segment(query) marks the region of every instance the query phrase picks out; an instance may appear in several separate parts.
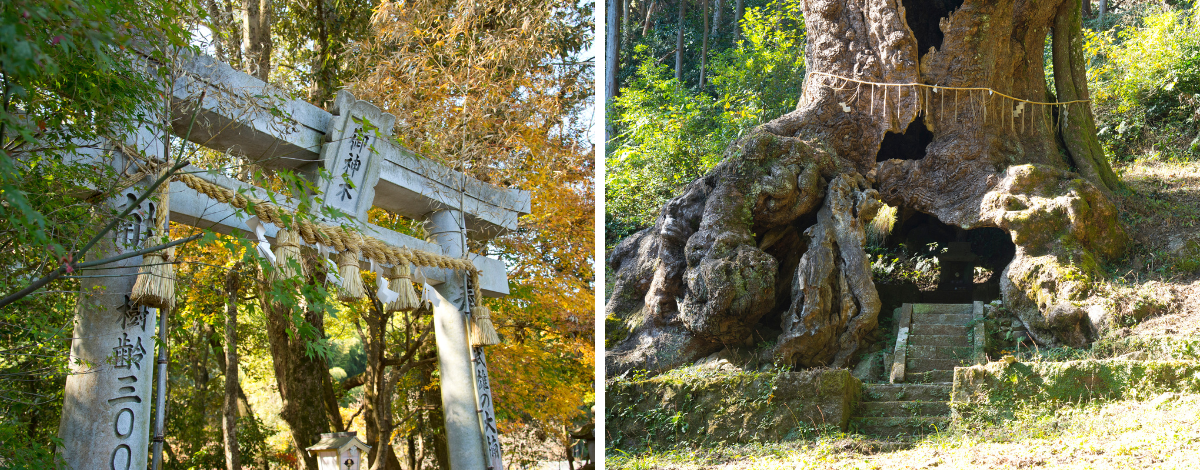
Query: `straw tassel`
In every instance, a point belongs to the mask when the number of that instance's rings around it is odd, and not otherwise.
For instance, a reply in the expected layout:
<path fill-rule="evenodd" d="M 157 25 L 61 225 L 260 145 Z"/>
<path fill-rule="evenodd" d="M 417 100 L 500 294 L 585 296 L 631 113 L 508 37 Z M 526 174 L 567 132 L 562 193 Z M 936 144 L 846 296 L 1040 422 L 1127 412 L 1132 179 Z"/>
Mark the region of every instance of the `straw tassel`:
<path fill-rule="evenodd" d="M 411 281 L 411 271 L 408 260 L 404 260 L 392 268 L 390 286 L 391 290 L 395 291 L 398 295 L 395 301 L 389 303 L 386 307 L 388 312 L 394 312 L 396 311 L 407 312 L 415 310 L 420 307 L 420 300 L 416 293 L 413 285 Z"/>
<path fill-rule="evenodd" d="M 168 258 L 167 250 L 145 254 L 143 258 L 143 265 L 140 269 L 131 296 L 131 302 L 149 307 L 163 309 L 172 309 L 175 305 L 175 270 Z"/>
<path fill-rule="evenodd" d="M 339 269 L 339 275 L 342 280 L 341 288 L 338 296 L 340 301 L 347 302 L 355 302 L 364 297 L 365 291 L 359 271 L 358 254 L 352 251 L 348 250 L 340 253 L 338 261 Z"/>
<path fill-rule="evenodd" d="M 474 295 L 472 299 L 474 304 L 471 314 L 471 319 L 469 327 L 469 341 L 473 347 L 494 345 L 500 343 L 500 339 L 490 318 L 490 309 L 482 304 L 482 298 L 478 276 L 476 275 L 472 277 L 472 288 Z"/>
<path fill-rule="evenodd" d="M 276 239 L 276 245 L 274 252 L 276 259 L 276 279 L 280 280 L 292 278 L 304 274 L 303 264 L 300 257 L 301 253 L 299 239 L 297 235 L 286 229 L 280 229 L 277 234 Z M 298 270 L 292 267 L 290 260 L 295 260 L 299 268 Z"/>
<path fill-rule="evenodd" d="M 473 347 L 480 346 L 488 346 L 500 343 L 500 339 L 495 329 L 490 317 L 490 310 L 487 306 L 477 305 L 472 313 L 469 336 L 470 342 Z"/>
<path fill-rule="evenodd" d="M 175 305 L 175 271 L 172 262 L 174 258 L 174 247 L 143 255 L 143 262 L 136 279 L 130 297 L 132 302 L 149 307 L 163 309 L 172 309 Z M 166 216 L 169 212 L 169 184 L 163 184 L 158 191 L 159 204 L 155 216 L 154 234 L 167 228 Z M 165 168 L 159 176 L 163 176 L 167 170 Z M 155 236 L 148 240 L 158 240 Z"/>

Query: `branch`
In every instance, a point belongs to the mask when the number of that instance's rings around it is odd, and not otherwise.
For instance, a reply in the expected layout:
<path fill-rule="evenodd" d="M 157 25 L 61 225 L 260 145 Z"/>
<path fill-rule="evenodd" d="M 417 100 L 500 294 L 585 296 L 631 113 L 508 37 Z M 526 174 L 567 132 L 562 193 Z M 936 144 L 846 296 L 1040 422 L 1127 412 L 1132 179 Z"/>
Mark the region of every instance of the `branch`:
<path fill-rule="evenodd" d="M 364 384 L 365 378 L 365 373 L 359 373 L 352 377 L 348 378 L 341 382 L 341 386 L 344 392 L 348 392 L 353 389 Z"/>
<path fill-rule="evenodd" d="M 0 300 L 0 309 L 30 294 L 65 274 L 68 266 L 73 270 L 82 269 L 102 265 L 157 251 L 199 239 L 204 234 L 197 234 L 192 236 L 156 246 L 142 249 L 107 258 L 74 265 L 61 266 L 49 274 L 35 281 L 25 288 L 7 296 Z"/>

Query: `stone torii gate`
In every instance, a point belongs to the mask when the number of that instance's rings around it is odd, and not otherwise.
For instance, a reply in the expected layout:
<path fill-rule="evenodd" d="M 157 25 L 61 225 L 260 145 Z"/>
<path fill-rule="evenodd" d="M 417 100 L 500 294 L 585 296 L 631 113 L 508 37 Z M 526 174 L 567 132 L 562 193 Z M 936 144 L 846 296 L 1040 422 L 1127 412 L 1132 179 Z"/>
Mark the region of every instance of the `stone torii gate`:
<path fill-rule="evenodd" d="M 330 113 L 304 101 L 286 98 L 283 92 L 207 56 L 186 59 L 171 91 L 170 133 L 207 147 L 244 156 L 267 168 L 291 169 L 312 179 L 323 191 L 324 203 L 354 217 L 363 234 L 397 247 L 462 258 L 468 239 L 485 240 L 517 227 L 517 217 L 531 212 L 529 192 L 496 187 L 424 159 L 388 138 L 395 118 L 344 91 L 339 93 Z M 146 469 L 152 401 L 154 325 L 166 319 L 155 309 L 133 304 L 129 301 L 141 255 L 99 267 L 106 276 L 84 279 L 71 351 L 73 373 L 68 377 L 59 436 L 65 441 L 58 451 L 72 469 Z M 434 320 L 445 422 L 452 469 L 503 469 L 483 348 L 471 347 L 466 336 L 470 291 L 462 271 L 423 267 L 422 274 L 435 289 Z M 213 201 L 182 182 L 170 183 L 169 220 L 226 234 L 253 231 L 231 206 Z M 127 247 L 139 246 L 156 209 L 153 201 L 144 201 L 133 213 L 126 226 L 105 244 L 98 245 L 97 260 Z M 479 274 L 480 290 L 485 297 L 501 297 L 509 294 L 505 263 L 473 252 L 466 255 Z M 423 240 L 368 224 L 365 216 L 372 205 L 425 223 L 431 240 Z M 124 143 L 162 161 L 169 137 L 159 125 L 148 124 Z M 266 193 L 237 180 L 196 170 L 193 176 L 234 191 Z M 132 187 L 118 195 L 114 205 L 133 202 L 142 191 Z M 336 176 L 322 181 L 315 180 L 319 167 Z M 117 154 L 117 171 L 128 167 L 128 157 Z M 158 402 L 163 401 L 166 380 L 160 373 Z M 266 225 L 266 236 L 273 239 L 279 227 Z M 363 132 L 374 125 L 378 133 Z M 160 340 L 166 342 L 160 324 Z"/>

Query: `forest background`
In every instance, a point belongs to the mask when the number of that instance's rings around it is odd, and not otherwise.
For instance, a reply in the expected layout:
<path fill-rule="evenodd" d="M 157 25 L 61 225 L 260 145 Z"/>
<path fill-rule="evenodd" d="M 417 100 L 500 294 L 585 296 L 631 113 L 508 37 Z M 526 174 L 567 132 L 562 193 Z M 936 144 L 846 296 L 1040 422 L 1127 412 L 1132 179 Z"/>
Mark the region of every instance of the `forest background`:
<path fill-rule="evenodd" d="M 607 105 L 605 243 L 609 248 L 635 231 L 652 226 L 661 206 L 719 162 L 727 146 L 748 130 L 794 109 L 801 94 L 805 63 L 804 21 L 799 0 L 615 0 L 618 22 L 606 24 L 609 37 L 620 37 L 615 49 L 611 45 L 605 58 L 619 66 L 606 70 L 605 81 L 610 84 Z M 1192 162 L 1200 156 L 1200 11 L 1193 0 L 1107 0 L 1084 2 L 1088 78 L 1101 141 L 1118 172 L 1140 161 Z"/>
<path fill-rule="evenodd" d="M 54 270 L 86 261 L 71 258 L 74 249 L 114 215 L 100 206 L 73 196 L 78 187 L 109 188 L 119 179 L 111 172 L 73 163 L 78 143 L 131 131 L 138 109 L 162 104 L 153 77 L 143 75 L 128 51 L 133 46 L 164 64 L 189 53 L 204 52 L 318 106 L 327 107 L 342 87 L 397 116 L 396 139 L 415 152 L 486 182 L 531 191 L 533 213 L 520 219 L 518 229 L 469 249 L 506 261 L 512 295 L 486 301 L 504 343 L 487 349 L 500 431 L 510 465 L 521 467 L 539 460 L 564 460 L 569 431 L 589 422 L 594 396 L 594 158 L 588 134 L 593 93 L 593 59 L 586 57 L 593 29 L 592 3 L 554 0 L 524 2 L 429 0 L 187 0 L 12 0 L 0 5 L 0 77 L 3 81 L 3 108 L 0 117 L 0 292 L 8 296 Z M 328 377 L 306 377 L 327 393 L 327 430 L 357 430 L 377 450 L 381 439 L 396 446 L 390 462 L 404 468 L 446 467 L 433 334 L 423 335 L 431 318 L 414 314 L 383 315 L 373 301 L 340 304 L 323 288 L 304 292 L 320 318 L 278 318 L 263 311 L 252 246 L 246 238 L 211 234 L 177 249 L 177 308 L 170 314 L 168 405 L 164 468 L 226 468 L 222 415 L 229 412 L 224 325 L 235 310 L 238 430 L 242 464 L 247 468 L 297 468 L 305 465 L 291 438 L 279 388 L 288 378 L 278 376 L 272 361 L 291 360 L 269 346 L 267 330 L 286 327 L 305 334 L 302 360 L 325 362 Z M 51 469 L 80 279 L 66 275 L 0 309 L 0 466 Z M 295 175 L 267 170 L 233 154 L 220 154 L 174 139 L 172 148 L 189 156 L 192 164 L 256 185 L 286 192 L 297 183 Z M 376 208 L 369 214 L 371 223 L 423 238 L 422 224 Z M 363 391 L 371 367 L 377 379 L 391 372 L 392 388 Z M 172 225 L 172 239 L 197 233 L 196 228 Z M 373 293 L 375 277 L 363 275 Z"/>

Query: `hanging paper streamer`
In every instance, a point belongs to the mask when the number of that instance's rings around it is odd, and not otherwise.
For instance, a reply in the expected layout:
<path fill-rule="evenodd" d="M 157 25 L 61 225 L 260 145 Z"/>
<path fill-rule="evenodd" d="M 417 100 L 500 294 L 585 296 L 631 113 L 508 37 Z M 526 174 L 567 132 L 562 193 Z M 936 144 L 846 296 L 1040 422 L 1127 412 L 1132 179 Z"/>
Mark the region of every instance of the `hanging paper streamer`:
<path fill-rule="evenodd" d="M 1002 93 L 986 87 L 956 87 L 918 83 L 885 83 L 849 78 L 818 71 L 809 71 L 805 79 L 805 97 L 820 90 L 807 90 L 808 86 L 833 88 L 834 90 L 849 89 L 849 84 L 853 83 L 856 89 L 852 99 L 858 104 L 864 89 L 869 90 L 869 115 L 874 115 L 876 87 L 883 87 L 881 113 L 888 125 L 892 124 L 892 116 L 888 108 L 888 87 L 897 86 L 896 96 L 898 107 L 903 94 L 904 87 L 912 87 L 918 94 L 917 98 L 922 101 L 917 111 L 929 116 L 932 109 L 934 95 L 938 95 L 939 116 L 944 116 L 948 90 L 954 90 L 952 110 L 957 119 L 959 112 L 959 91 L 967 91 L 967 108 L 977 120 L 981 115 L 985 126 L 990 120 L 991 107 L 996 109 L 997 117 L 1001 126 L 1005 117 L 1003 107 L 996 107 L 997 104 L 1003 105 L 1005 100 L 1012 102 L 1012 114 L 1009 118 L 1010 131 L 1024 133 L 1026 119 L 1030 126 L 1040 125 L 1055 128 L 1065 125 L 1070 111 L 1069 105 L 1075 104 L 1090 103 L 1090 100 L 1078 100 L 1063 102 L 1043 102 L 1024 99 Z M 1047 123 L 1047 113 L 1045 107 L 1057 107 L 1060 111 L 1057 116 L 1051 112 Z M 845 112 L 850 112 L 847 101 L 835 103 Z M 816 80 L 817 75 L 832 78 L 832 84 Z M 975 103 L 974 92 L 980 91 L 979 103 Z M 992 103 L 994 95 L 999 95 L 1000 103 Z M 1019 131 L 1015 122 L 1021 120 Z M 1039 117 L 1035 118 L 1031 113 L 1038 113 Z M 895 111 L 900 111 L 899 106 Z"/>
<path fill-rule="evenodd" d="M 332 284 L 340 286 L 344 283 L 339 273 L 339 269 L 337 263 L 327 256 L 331 250 L 318 242 L 317 247 L 319 257 L 324 261 L 326 269 L 326 283 Z"/>
<path fill-rule="evenodd" d="M 256 215 L 245 222 L 253 234 L 253 240 L 258 243 L 256 246 L 259 256 L 267 260 L 272 264 L 276 263 L 276 258 L 271 249 L 271 247 L 265 236 L 265 227 Z"/>
<path fill-rule="evenodd" d="M 434 309 L 440 305 L 440 301 L 437 296 L 433 294 L 433 287 L 428 284 L 429 283 L 424 283 L 423 286 L 422 302 L 428 301 Z"/>
<path fill-rule="evenodd" d="M 399 297 L 398 293 L 389 289 L 388 283 L 380 272 L 374 260 L 370 260 L 370 270 L 376 274 L 377 292 L 377 297 L 382 305 L 386 306 L 392 303 Z"/>

